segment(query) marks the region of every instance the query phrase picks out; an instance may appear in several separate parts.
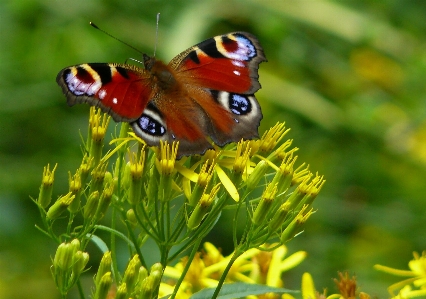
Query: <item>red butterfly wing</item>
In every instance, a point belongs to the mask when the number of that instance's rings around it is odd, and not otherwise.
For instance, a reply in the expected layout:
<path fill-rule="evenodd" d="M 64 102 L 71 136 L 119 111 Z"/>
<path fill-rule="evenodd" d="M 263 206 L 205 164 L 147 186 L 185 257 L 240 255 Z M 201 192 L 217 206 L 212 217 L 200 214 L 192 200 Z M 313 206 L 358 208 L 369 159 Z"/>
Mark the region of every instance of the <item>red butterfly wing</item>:
<path fill-rule="evenodd" d="M 256 38 L 249 33 L 235 32 L 209 39 L 185 51 L 176 57 L 169 63 L 170 67 L 176 70 L 176 80 L 183 84 L 190 97 L 199 104 L 208 116 L 211 124 L 207 133 L 218 145 L 223 145 L 229 142 L 241 140 L 241 138 L 250 139 L 258 136 L 257 130 L 262 116 L 260 107 L 253 93 L 261 87 L 258 81 L 258 69 L 259 63 L 266 60 L 261 46 Z"/>
<path fill-rule="evenodd" d="M 108 113 L 113 117 L 115 121 L 131 121 L 135 120 L 141 116 L 152 94 L 152 82 L 149 71 L 130 65 L 126 65 L 101 63 L 91 63 L 72 66 L 64 69 L 57 75 L 57 81 L 66 95 L 68 104 L 72 106 L 78 103 L 87 103 L 91 105 L 100 107 L 104 111 Z"/>
<path fill-rule="evenodd" d="M 232 33 L 209 39 L 183 52 L 173 59 L 168 65 L 144 55 L 145 69 L 129 65 L 99 63 L 85 64 L 65 68 L 57 75 L 57 81 L 66 95 L 69 105 L 86 102 L 91 105 L 100 107 L 117 121 L 126 121 L 131 123 L 135 133 L 145 140 L 148 145 L 158 145 L 161 140 L 180 141 L 178 156 L 201 153 L 212 146 L 209 141 L 210 136 L 219 146 L 229 142 L 258 137 L 257 129 L 262 116 L 259 105 L 253 94 L 261 87 L 258 81 L 258 64 L 266 60 L 263 51 L 255 37 L 247 33 Z"/>

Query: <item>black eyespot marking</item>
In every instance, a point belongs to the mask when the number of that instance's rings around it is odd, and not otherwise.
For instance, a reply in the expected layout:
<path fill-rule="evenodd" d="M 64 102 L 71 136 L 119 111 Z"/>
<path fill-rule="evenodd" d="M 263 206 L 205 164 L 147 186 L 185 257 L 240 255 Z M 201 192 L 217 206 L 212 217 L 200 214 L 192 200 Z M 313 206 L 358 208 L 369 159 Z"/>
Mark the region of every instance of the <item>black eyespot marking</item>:
<path fill-rule="evenodd" d="M 143 114 L 136 122 L 140 129 L 145 133 L 152 136 L 158 137 L 163 136 L 166 132 L 166 130 L 164 126 L 154 119 L 146 114 Z"/>
<path fill-rule="evenodd" d="M 252 105 L 250 101 L 246 96 L 238 94 L 229 94 L 229 99 L 228 97 L 229 103 L 229 108 L 231 112 L 237 115 L 245 115 L 251 112 L 252 108 Z"/>
<path fill-rule="evenodd" d="M 89 64 L 88 64 L 99 76 L 103 85 L 104 85 L 112 81 L 112 77 L 111 70 L 110 66 L 108 64 L 98 63 L 91 63 Z"/>

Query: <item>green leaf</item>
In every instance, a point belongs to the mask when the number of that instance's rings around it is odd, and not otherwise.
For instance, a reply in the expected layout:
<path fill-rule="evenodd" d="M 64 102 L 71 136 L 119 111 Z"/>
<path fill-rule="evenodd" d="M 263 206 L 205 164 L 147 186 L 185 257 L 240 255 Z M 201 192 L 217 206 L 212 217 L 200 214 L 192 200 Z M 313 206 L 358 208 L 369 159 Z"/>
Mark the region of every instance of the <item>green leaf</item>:
<path fill-rule="evenodd" d="M 234 283 L 230 284 L 224 284 L 217 298 L 220 299 L 228 299 L 245 297 L 251 295 L 258 295 L 267 293 L 271 292 L 276 293 L 296 293 L 299 291 L 290 290 L 282 288 L 271 287 L 265 285 L 242 283 Z M 200 291 L 196 293 L 189 298 L 193 299 L 211 299 L 214 293 L 215 288 L 208 288 Z"/>
<path fill-rule="evenodd" d="M 108 251 L 109 250 L 107 245 L 102 239 L 95 235 L 93 235 L 87 234 L 87 238 L 88 236 L 92 242 L 104 253 Z"/>

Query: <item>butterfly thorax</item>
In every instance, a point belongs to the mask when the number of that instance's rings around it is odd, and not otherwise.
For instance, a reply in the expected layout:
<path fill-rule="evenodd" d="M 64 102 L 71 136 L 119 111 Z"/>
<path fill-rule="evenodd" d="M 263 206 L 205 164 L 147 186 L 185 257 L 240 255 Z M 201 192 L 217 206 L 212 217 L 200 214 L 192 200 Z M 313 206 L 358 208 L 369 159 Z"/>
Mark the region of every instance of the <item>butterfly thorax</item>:
<path fill-rule="evenodd" d="M 174 71 L 167 65 L 161 61 L 156 59 L 150 70 L 151 75 L 154 82 L 158 87 L 159 88 L 164 91 L 170 92 L 177 89 L 178 85 L 174 75 Z"/>

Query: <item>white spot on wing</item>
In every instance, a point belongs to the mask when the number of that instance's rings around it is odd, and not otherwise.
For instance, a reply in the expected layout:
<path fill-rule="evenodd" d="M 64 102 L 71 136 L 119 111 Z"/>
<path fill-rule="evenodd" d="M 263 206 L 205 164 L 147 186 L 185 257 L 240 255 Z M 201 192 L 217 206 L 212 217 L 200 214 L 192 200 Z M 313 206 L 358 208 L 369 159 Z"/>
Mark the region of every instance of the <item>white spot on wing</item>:
<path fill-rule="evenodd" d="M 235 70 L 234 69 L 233 73 L 238 76 L 242 75 L 241 74 L 239 71 Z"/>
<path fill-rule="evenodd" d="M 242 61 L 236 60 L 231 60 L 231 63 L 236 66 L 241 67 L 245 67 L 244 63 Z"/>
<path fill-rule="evenodd" d="M 113 98 L 112 102 L 114 103 L 112 104 L 117 104 L 118 103 L 118 99 L 117 98 Z"/>
<path fill-rule="evenodd" d="M 100 89 L 98 96 L 100 100 L 103 100 L 107 94 L 107 93 L 103 88 L 101 91 Z"/>

